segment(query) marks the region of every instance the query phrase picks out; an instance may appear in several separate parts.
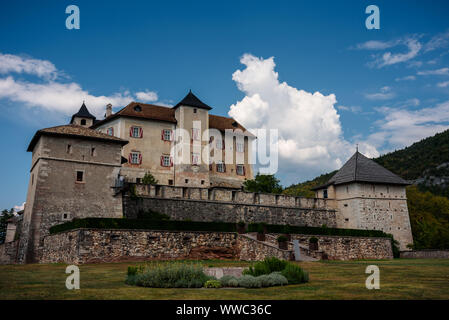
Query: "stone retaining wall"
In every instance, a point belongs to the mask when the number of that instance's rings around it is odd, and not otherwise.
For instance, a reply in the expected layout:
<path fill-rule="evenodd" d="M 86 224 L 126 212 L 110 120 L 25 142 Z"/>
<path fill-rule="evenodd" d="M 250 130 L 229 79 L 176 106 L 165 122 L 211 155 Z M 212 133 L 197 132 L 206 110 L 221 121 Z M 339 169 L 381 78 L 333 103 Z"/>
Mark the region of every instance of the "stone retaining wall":
<path fill-rule="evenodd" d="M 291 234 L 291 240 L 299 240 L 299 243 L 308 247 L 310 238 L 315 237 L 318 239 L 318 250 L 323 252 L 323 259 L 334 260 L 346 260 L 393 259 L 393 254 L 390 238 L 370 237 L 328 236 L 318 235 L 305 235 Z"/>
<path fill-rule="evenodd" d="M 407 258 L 426 259 L 448 259 L 449 257 L 449 250 L 417 250 L 415 251 L 401 251 L 400 254 L 400 258 Z"/>
<path fill-rule="evenodd" d="M 4 244 L 0 244 L 0 264 L 12 264 L 16 263 L 16 259 L 18 246 L 18 241 L 16 240 L 17 241 L 2 243 Z"/>
<path fill-rule="evenodd" d="M 244 234 L 221 232 L 162 231 L 150 230 L 75 229 L 45 237 L 42 263 L 68 263 L 75 264 L 126 261 L 151 260 L 192 259 L 231 259 L 249 261 L 263 260 L 264 258 L 273 256 L 287 260 L 291 259 L 292 249 L 282 250 L 273 244 L 258 241 Z M 390 239 L 380 238 L 368 238 L 317 236 L 319 240 L 319 249 L 324 251 L 330 259 L 340 260 L 359 259 L 387 259 L 392 258 Z M 301 244 L 306 244 L 311 236 L 301 235 L 292 235 L 292 239 L 299 239 Z"/>

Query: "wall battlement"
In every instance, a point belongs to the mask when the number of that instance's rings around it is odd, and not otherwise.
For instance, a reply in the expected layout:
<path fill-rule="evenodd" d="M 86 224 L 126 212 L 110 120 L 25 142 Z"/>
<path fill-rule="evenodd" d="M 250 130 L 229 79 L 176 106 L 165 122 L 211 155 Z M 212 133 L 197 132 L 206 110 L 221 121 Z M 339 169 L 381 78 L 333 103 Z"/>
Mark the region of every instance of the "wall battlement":
<path fill-rule="evenodd" d="M 134 189 L 137 197 L 123 196 L 123 213 L 126 218 L 137 218 L 139 212 L 155 211 L 167 215 L 173 220 L 183 220 L 236 223 L 242 221 L 248 223 L 288 224 L 294 226 L 310 226 L 319 227 L 323 225 L 330 227 L 337 227 L 337 220 L 336 211 L 328 208 L 327 199 L 310 199 L 285 195 L 254 193 L 218 188 L 205 189 L 201 188 L 143 185 L 139 184 L 130 184 L 130 190 Z"/>
<path fill-rule="evenodd" d="M 223 188 L 212 188 L 180 187 L 176 186 L 156 185 L 134 184 L 129 184 L 135 187 L 136 195 L 139 196 L 169 199 L 201 200 L 227 202 L 237 204 L 284 207 L 320 210 L 332 210 L 332 204 L 333 200 L 318 198 L 309 198 L 278 194 L 272 194 L 248 192 Z"/>

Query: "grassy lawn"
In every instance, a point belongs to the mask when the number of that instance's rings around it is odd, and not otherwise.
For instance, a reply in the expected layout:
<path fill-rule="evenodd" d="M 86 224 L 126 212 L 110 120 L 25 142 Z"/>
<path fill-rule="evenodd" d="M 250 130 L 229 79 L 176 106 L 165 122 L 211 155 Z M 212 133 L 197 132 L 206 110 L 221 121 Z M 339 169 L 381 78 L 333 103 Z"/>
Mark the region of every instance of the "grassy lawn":
<path fill-rule="evenodd" d="M 395 259 L 397 260 L 304 262 L 299 264 L 310 273 L 310 282 L 306 284 L 258 289 L 169 289 L 145 288 L 129 286 L 124 283 L 127 267 L 134 263 L 89 264 L 80 266 L 81 290 L 66 290 L 65 285 L 65 264 L 33 265 L 0 265 L 0 299 L 165 299 L 325 299 L 449 299 L 449 259 L 416 260 L 412 259 Z M 380 269 L 380 290 L 366 290 L 365 285 L 365 267 L 371 264 L 377 265 Z M 246 262 L 202 261 L 205 266 L 248 266 Z"/>

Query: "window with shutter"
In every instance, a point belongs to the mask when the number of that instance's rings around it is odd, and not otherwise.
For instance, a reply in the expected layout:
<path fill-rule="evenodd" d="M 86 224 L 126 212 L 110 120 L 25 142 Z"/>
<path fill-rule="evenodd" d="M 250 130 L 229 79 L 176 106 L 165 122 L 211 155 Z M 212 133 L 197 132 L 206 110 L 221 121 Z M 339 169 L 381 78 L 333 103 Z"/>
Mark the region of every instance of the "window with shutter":
<path fill-rule="evenodd" d="M 143 136 L 143 132 L 142 128 L 138 127 L 131 127 L 130 130 L 130 136 L 134 138 L 141 138 Z"/>
<path fill-rule="evenodd" d="M 141 164 L 141 161 L 142 157 L 140 152 L 138 152 L 134 151 L 130 153 L 129 162 L 132 164 Z"/>
<path fill-rule="evenodd" d="M 164 129 L 162 133 L 162 139 L 165 141 L 171 141 L 172 139 L 172 130 L 168 129 Z"/>

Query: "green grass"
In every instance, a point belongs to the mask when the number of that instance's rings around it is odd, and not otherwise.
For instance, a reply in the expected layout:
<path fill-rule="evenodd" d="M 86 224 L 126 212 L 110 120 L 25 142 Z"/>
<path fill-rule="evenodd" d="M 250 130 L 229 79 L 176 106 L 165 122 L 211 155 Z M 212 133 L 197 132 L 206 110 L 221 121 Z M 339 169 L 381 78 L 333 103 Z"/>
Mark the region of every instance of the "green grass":
<path fill-rule="evenodd" d="M 449 259 L 416 260 L 412 259 L 398 259 L 394 260 L 305 262 L 299 264 L 310 273 L 310 282 L 305 284 L 257 289 L 167 289 L 145 288 L 125 285 L 124 281 L 126 276 L 127 266 L 134 263 L 91 264 L 80 266 L 80 290 L 66 290 L 65 285 L 65 264 L 29 265 L 0 265 L 0 299 L 191 299 L 449 299 Z M 380 269 L 380 290 L 366 290 L 365 285 L 365 267 L 371 264 L 377 265 Z M 248 266 L 248 263 L 232 261 L 201 261 L 206 266 Z"/>

